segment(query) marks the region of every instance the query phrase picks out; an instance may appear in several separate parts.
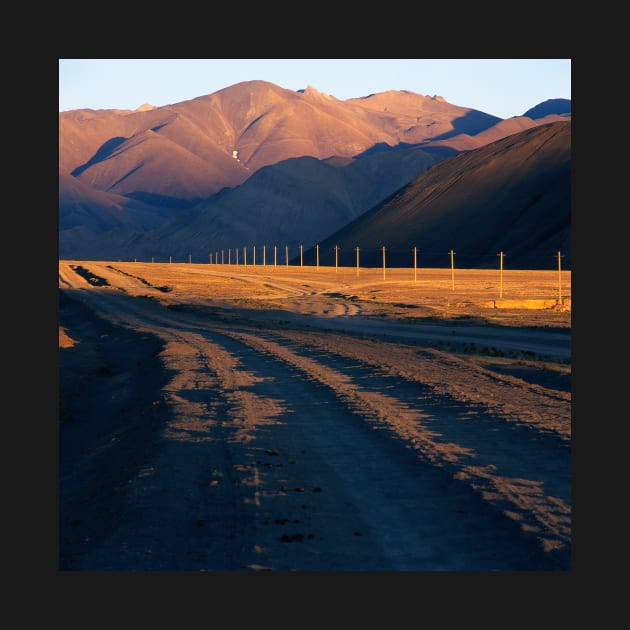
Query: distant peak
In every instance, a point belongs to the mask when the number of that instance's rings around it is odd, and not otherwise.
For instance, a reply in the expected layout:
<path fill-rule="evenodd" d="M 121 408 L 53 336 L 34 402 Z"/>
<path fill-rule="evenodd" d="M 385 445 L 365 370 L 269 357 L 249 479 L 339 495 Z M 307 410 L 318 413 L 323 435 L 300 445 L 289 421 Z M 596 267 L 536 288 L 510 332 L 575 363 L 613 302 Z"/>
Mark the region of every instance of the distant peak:
<path fill-rule="evenodd" d="M 148 111 L 156 108 L 156 107 L 148 103 L 144 103 L 135 110 L 133 110 L 137 112 Z"/>
<path fill-rule="evenodd" d="M 330 99 L 335 98 L 331 96 L 320 91 L 309 85 L 304 89 L 297 91 L 302 93 L 306 96 L 321 98 L 326 99 Z"/>

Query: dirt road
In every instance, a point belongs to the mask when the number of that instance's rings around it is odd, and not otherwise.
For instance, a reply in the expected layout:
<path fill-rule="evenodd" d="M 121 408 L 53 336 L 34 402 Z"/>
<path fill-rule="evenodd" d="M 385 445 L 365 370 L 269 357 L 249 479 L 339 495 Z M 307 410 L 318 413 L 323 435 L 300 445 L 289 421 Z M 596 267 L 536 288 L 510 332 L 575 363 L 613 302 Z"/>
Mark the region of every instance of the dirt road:
<path fill-rule="evenodd" d="M 375 317 L 352 317 L 352 304 L 332 295 L 326 318 L 294 310 L 253 309 L 176 295 L 141 273 L 132 274 L 114 265 L 60 262 L 60 399 L 60 568 L 66 570 L 481 571 L 570 569 L 571 546 L 571 397 L 566 374 L 521 363 L 502 364 L 442 349 L 438 343 L 464 342 L 498 349 L 527 351 L 560 361 L 570 358 L 570 331 L 406 324 Z"/>

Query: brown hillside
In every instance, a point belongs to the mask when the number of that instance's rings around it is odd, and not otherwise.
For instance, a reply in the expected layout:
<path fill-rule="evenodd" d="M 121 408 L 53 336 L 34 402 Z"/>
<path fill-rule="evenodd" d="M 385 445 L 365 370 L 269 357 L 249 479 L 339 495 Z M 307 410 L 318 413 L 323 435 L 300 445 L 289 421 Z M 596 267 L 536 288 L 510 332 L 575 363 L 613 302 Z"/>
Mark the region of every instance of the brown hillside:
<path fill-rule="evenodd" d="M 191 160 L 182 170 L 170 162 L 171 180 L 191 178 L 200 189 L 217 190 L 224 186 L 240 183 L 261 167 L 294 157 L 309 156 L 324 160 L 333 156 L 353 157 L 378 144 L 393 146 L 402 142 L 416 142 L 428 140 L 454 129 L 453 120 L 464 120 L 471 110 L 406 92 L 388 93 L 383 97 L 388 104 L 385 111 L 377 111 L 378 99 L 370 98 L 341 101 L 309 87 L 302 92 L 287 90 L 265 81 L 251 81 L 240 83 L 206 96 L 146 111 L 125 112 L 120 110 L 63 112 L 59 116 L 59 154 L 60 172 L 80 170 L 81 177 L 103 191 L 140 165 L 139 159 L 146 160 L 147 154 L 125 156 L 125 148 L 135 146 L 133 139 L 150 131 L 182 147 L 202 161 L 191 175 Z M 168 191 L 166 182 L 146 178 L 144 192 L 178 196 L 180 185 Z M 475 133 L 496 123 L 501 119 L 477 112 L 485 124 L 461 124 L 460 133 Z M 90 171 L 103 169 L 99 164 L 106 160 L 112 163 L 106 167 L 111 176 L 90 175 Z M 172 152 L 174 147 L 156 143 L 150 150 Z M 419 108 L 412 119 L 410 114 L 413 104 Z M 198 192 L 192 191 L 187 197 L 194 197 Z M 412 133 L 409 128 L 412 121 L 415 126 Z M 124 163 L 123 167 L 114 166 L 119 161 Z M 203 187 L 200 182 L 204 177 L 207 181 Z"/>
<path fill-rule="evenodd" d="M 361 247 L 361 257 L 365 265 L 380 265 L 383 245 L 387 250 L 386 258 L 393 266 L 410 264 L 413 248 L 418 248 L 422 265 L 448 266 L 448 251 L 455 249 L 458 264 L 463 267 L 496 266 L 499 251 L 506 252 L 506 262 L 512 266 L 535 269 L 553 267 L 553 254 L 562 249 L 566 263 L 570 265 L 571 161 L 571 122 L 563 121 L 534 127 L 484 146 L 441 161 L 424 172 L 388 200 L 367 212 L 324 241 L 321 246 L 329 249 L 338 244 L 345 253 L 344 264 L 351 264 L 357 244 Z"/>

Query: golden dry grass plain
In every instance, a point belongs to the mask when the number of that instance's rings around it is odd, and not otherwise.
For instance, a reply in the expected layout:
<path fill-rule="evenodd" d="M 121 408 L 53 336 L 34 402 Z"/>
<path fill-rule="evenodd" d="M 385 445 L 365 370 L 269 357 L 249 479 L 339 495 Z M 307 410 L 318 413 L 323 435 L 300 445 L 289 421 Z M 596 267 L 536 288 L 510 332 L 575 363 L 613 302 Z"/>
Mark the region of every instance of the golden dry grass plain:
<path fill-rule="evenodd" d="M 571 272 L 567 270 L 500 270 L 368 268 L 253 265 L 249 266 L 176 263 L 90 262 L 106 278 L 117 277 L 116 283 L 121 283 L 125 274 L 129 279 L 124 288 L 136 295 L 150 293 L 158 296 L 166 303 L 178 302 L 201 303 L 257 309 L 275 309 L 320 316 L 355 315 L 360 314 L 394 318 L 421 318 L 428 317 L 449 318 L 466 316 L 481 317 L 491 323 L 570 327 L 571 299 Z M 68 265 L 85 266 L 85 261 L 67 261 Z"/>

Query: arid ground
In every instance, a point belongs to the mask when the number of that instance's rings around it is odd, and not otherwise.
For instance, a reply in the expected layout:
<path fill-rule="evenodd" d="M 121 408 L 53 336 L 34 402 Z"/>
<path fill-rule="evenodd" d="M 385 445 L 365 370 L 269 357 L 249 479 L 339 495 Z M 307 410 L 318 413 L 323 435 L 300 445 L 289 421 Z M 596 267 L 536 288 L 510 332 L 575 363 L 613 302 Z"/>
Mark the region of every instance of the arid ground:
<path fill-rule="evenodd" d="M 371 269 L 118 262 L 59 261 L 59 569 L 86 571 L 563 571 L 571 569 L 571 272 L 426 269 Z"/>

